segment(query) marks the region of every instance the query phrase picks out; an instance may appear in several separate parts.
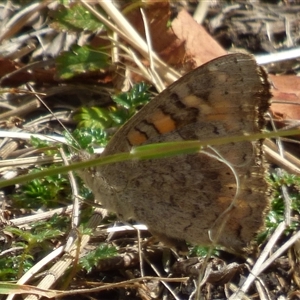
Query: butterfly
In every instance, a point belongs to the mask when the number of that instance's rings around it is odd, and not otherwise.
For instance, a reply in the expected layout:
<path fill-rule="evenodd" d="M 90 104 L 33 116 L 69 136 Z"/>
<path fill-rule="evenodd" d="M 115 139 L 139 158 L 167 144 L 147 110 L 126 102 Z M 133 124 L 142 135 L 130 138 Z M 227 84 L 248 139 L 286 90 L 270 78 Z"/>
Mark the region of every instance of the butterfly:
<path fill-rule="evenodd" d="M 122 220 L 134 219 L 147 225 L 150 232 L 165 244 L 180 248 L 187 243 L 206 245 L 216 244 L 239 252 L 249 248 L 255 235 L 264 228 L 264 217 L 269 207 L 269 188 L 266 178 L 266 165 L 262 148 L 262 140 L 254 141 L 231 142 L 221 145 L 206 148 L 198 153 L 181 155 L 156 159 L 126 161 L 83 169 L 78 173 L 104 207 L 113 212 Z M 271 93 L 267 75 L 263 68 L 259 67 L 252 56 L 245 54 L 229 54 L 213 60 L 199 67 L 180 78 L 147 104 L 122 127 L 114 135 L 101 155 L 103 157 L 118 153 L 129 152 L 136 146 L 158 143 L 191 140 L 199 140 L 222 137 L 228 137 L 261 132 L 265 125 L 265 114 L 270 104 Z"/>

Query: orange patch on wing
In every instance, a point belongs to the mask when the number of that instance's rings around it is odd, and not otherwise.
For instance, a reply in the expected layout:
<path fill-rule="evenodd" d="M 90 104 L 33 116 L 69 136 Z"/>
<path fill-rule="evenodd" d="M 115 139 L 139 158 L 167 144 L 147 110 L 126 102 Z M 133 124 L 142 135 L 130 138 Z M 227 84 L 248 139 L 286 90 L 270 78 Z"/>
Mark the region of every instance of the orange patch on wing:
<path fill-rule="evenodd" d="M 137 146 L 142 144 L 147 141 L 147 139 L 146 135 L 140 132 L 135 130 L 131 130 L 128 134 L 127 138 L 129 142 L 132 146 Z"/>
<path fill-rule="evenodd" d="M 155 127 L 160 134 L 167 133 L 176 129 L 176 124 L 174 120 L 172 119 L 170 115 L 165 114 L 161 111 L 159 110 L 154 113 L 149 120 Z"/>

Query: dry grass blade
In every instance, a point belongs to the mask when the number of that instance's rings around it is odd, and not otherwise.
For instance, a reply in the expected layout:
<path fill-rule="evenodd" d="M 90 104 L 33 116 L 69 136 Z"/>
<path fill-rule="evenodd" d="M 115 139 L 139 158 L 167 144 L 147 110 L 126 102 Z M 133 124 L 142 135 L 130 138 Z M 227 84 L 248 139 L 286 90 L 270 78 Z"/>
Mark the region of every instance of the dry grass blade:
<path fill-rule="evenodd" d="M 286 151 L 284 151 L 284 155 L 283 156 L 279 154 L 278 155 L 278 150 L 275 144 L 269 140 L 266 140 L 265 143 L 264 150 L 266 154 L 268 161 L 273 163 L 277 165 L 286 171 L 291 174 L 300 175 L 300 161 L 298 158 Z"/>
<path fill-rule="evenodd" d="M 67 214 L 71 213 L 73 205 L 66 206 L 68 207 L 54 209 L 50 211 L 36 214 L 24 217 L 23 217 L 12 219 L 10 221 L 13 225 L 19 227 L 24 228 L 24 227 L 36 222 L 50 219 L 53 215 Z"/>
<path fill-rule="evenodd" d="M 262 266 L 270 252 L 285 229 L 286 228 L 286 224 L 284 222 L 280 224 L 279 225 L 267 244 L 262 252 L 256 261 L 249 275 L 245 281 L 240 289 L 229 298 L 231 300 L 238 299 L 242 297 L 242 296 L 246 294 L 250 286 L 256 278 L 263 271 Z"/>
<path fill-rule="evenodd" d="M 42 3 L 34 3 L 28 6 L 22 10 L 12 18 L 5 23 L 1 28 L 0 37 L 0 42 L 1 42 L 6 39 L 8 39 L 13 35 L 19 31 L 23 26 L 33 18 L 37 18 L 39 15 L 38 11 L 39 12 L 40 10 L 48 5 L 47 1 L 43 1 Z"/>
<path fill-rule="evenodd" d="M 100 1 L 99 3 L 108 14 L 116 23 L 118 27 L 114 25 L 106 19 L 91 7 L 86 1 L 80 0 L 82 4 L 112 30 L 120 35 L 120 37 L 129 43 L 134 49 L 138 51 L 146 58 L 148 58 L 148 47 L 144 40 L 140 37 L 128 22 L 112 3 L 108 1 Z M 159 59 L 155 53 L 151 56 L 153 57 L 155 68 L 156 66 L 158 74 L 163 74 L 165 79 L 168 83 L 172 83 L 179 78 L 179 74 Z"/>

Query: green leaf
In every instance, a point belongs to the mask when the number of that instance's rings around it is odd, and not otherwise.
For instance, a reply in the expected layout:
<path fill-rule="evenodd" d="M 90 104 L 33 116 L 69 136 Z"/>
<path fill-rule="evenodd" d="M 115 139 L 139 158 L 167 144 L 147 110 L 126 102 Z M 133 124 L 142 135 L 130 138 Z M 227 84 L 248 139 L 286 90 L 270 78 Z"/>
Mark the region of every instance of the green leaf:
<path fill-rule="evenodd" d="M 149 86 L 142 82 L 142 83 L 135 84 L 129 92 L 119 94 L 111 97 L 114 101 L 114 102 L 125 108 L 129 110 L 135 110 L 149 102 L 150 98 L 150 94 L 148 90 Z"/>
<path fill-rule="evenodd" d="M 200 246 L 195 246 L 190 249 L 190 254 L 188 254 L 192 257 L 203 257 L 207 256 L 207 255 L 210 251 L 210 247 Z M 217 256 L 218 254 L 218 250 L 216 249 L 214 249 L 212 254 Z"/>
<path fill-rule="evenodd" d="M 42 140 L 33 136 L 30 137 L 30 142 L 33 146 L 37 148 L 41 148 L 49 146 L 50 143 L 47 141 Z"/>
<path fill-rule="evenodd" d="M 35 208 L 37 209 L 43 206 L 52 208 L 61 205 L 60 201 L 67 198 L 65 194 L 66 190 L 69 190 L 69 186 L 68 181 L 65 175 L 56 174 L 54 175 L 46 176 L 43 178 L 38 178 L 34 179 L 23 185 L 18 189 L 17 193 L 13 195 L 13 201 L 15 207 L 26 208 Z M 36 169 L 32 170 L 32 173 L 38 172 L 43 169 L 48 169 L 43 167 L 44 168 Z M 53 165 L 47 168 L 55 170 L 57 166 Z"/>
<path fill-rule="evenodd" d="M 73 46 L 71 51 L 62 53 L 56 60 L 58 76 L 62 79 L 68 79 L 73 77 L 76 75 L 84 73 L 88 71 L 96 71 L 100 69 L 104 68 L 108 66 L 108 56 L 106 53 L 90 48 L 86 46 L 81 47 L 77 45 Z"/>
<path fill-rule="evenodd" d="M 90 272 L 94 266 L 96 266 L 99 261 L 99 260 L 104 259 L 110 257 L 116 256 L 117 252 L 116 248 L 102 244 L 96 250 L 92 251 L 87 255 L 80 260 L 80 264 L 81 264 L 83 268 L 87 270 L 87 272 Z"/>
<path fill-rule="evenodd" d="M 77 3 L 70 6 L 71 7 L 59 6 L 58 10 L 50 12 L 50 17 L 52 17 L 53 21 L 50 25 L 57 30 L 63 31 L 63 30 L 79 32 L 82 32 L 82 30 L 95 31 L 103 27 L 103 24 L 92 14 L 85 8 L 80 4 Z"/>
<path fill-rule="evenodd" d="M 93 146 L 97 145 L 98 146 L 105 146 L 107 143 L 107 135 L 103 129 L 99 128 L 95 128 L 91 126 L 91 127 L 84 128 L 80 128 L 76 129 L 73 133 L 74 140 L 78 141 L 77 142 L 77 146 L 79 144 L 81 149 L 83 149 L 89 152 L 89 153 L 93 153 Z"/>
<path fill-rule="evenodd" d="M 83 107 L 73 116 L 74 120 L 79 121 L 78 127 L 94 128 L 98 128 L 103 129 L 108 128 L 114 125 L 113 122 L 110 111 L 109 110 L 105 108 L 93 107 Z"/>

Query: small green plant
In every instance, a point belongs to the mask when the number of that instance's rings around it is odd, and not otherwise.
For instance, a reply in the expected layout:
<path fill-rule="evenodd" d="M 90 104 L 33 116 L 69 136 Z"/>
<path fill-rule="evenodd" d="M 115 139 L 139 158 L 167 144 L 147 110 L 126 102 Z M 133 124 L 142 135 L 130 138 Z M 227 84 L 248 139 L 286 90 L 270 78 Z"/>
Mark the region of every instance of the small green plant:
<path fill-rule="evenodd" d="M 81 258 L 80 263 L 80 264 L 88 273 L 91 272 L 92 268 L 96 266 L 98 262 L 102 259 L 108 258 L 117 255 L 117 251 L 115 247 L 109 246 L 105 244 L 101 244 L 100 246 L 93 251 L 89 252 L 85 257 Z"/>
<path fill-rule="evenodd" d="M 59 207 L 62 203 L 66 204 L 70 203 L 70 197 L 71 193 L 68 181 L 66 175 L 57 174 L 52 176 L 47 176 L 43 178 L 35 179 L 27 183 L 28 184 L 21 185 L 17 193 L 12 196 L 13 200 L 14 206 L 20 208 L 32 208 L 37 209 L 43 206 L 50 208 Z M 45 169 L 44 167 L 34 169 L 32 172 L 38 172 Z M 54 168 L 57 166 L 53 165 L 48 168 Z"/>
<path fill-rule="evenodd" d="M 108 66 L 108 55 L 106 54 L 104 49 L 94 49 L 88 46 L 84 46 L 80 47 L 81 46 L 74 45 L 70 51 L 61 53 L 56 59 L 56 64 L 58 75 L 61 79 L 69 79 L 79 74 L 85 73 L 89 71 L 98 71 Z"/>
<path fill-rule="evenodd" d="M 289 197 L 292 201 L 291 204 L 292 214 L 300 215 L 300 197 L 299 193 L 300 187 L 300 177 L 293 175 L 285 173 L 281 176 L 277 176 L 274 172 L 270 178 L 269 182 L 271 186 L 271 190 L 273 191 L 272 196 L 271 209 L 267 216 L 266 221 L 266 231 L 261 233 L 258 237 L 259 241 L 263 240 L 268 234 L 268 233 L 273 231 L 278 225 L 280 223 L 284 221 L 285 205 L 284 200 L 282 194 L 282 185 L 285 185 L 288 189 Z M 299 222 L 293 221 L 290 227 L 286 232 L 287 233 L 294 229 L 299 228 Z"/>
<path fill-rule="evenodd" d="M 49 147 L 50 143 L 47 141 L 42 140 L 33 136 L 31 136 L 30 141 L 30 142 L 32 145 L 33 146 L 37 148 L 40 148 Z"/>
<path fill-rule="evenodd" d="M 203 257 L 207 256 L 210 251 L 210 249 L 209 247 L 201 246 L 195 246 L 190 249 L 189 257 L 190 256 Z M 212 254 L 214 255 L 218 255 L 218 250 L 216 249 L 214 249 Z"/>
<path fill-rule="evenodd" d="M 41 150 L 45 155 L 50 155 L 48 156 L 54 155 L 58 153 L 58 148 L 54 146 L 51 146 L 50 142 L 43 140 L 40 139 L 33 136 L 31 136 L 30 141 L 29 141 L 31 145 Z"/>
<path fill-rule="evenodd" d="M 58 229 L 60 233 L 63 232 L 68 232 L 69 229 L 70 231 L 70 217 L 65 215 L 58 215 L 56 214 L 46 221 L 48 222 L 42 221 L 40 221 L 36 222 L 31 225 L 31 233 L 38 236 L 38 235 L 42 234 L 42 236 L 45 229 L 48 233 L 51 232 L 57 232 Z"/>
<path fill-rule="evenodd" d="M 39 253 L 39 254 L 52 251 L 53 246 L 49 245 L 48 241 L 63 235 L 62 231 L 55 229 L 48 229 L 42 230 L 38 232 L 34 232 L 27 230 L 25 231 L 21 229 L 7 226 L 4 231 L 8 232 L 14 236 L 13 248 L 14 246 L 19 250 L 14 250 L 22 253 L 13 256 L 9 255 L 9 257 L 4 256 L 0 258 L 0 266 L 4 266 L 0 271 L 0 280 L 15 280 L 19 278 L 28 270 L 33 266 L 35 253 Z"/>
<path fill-rule="evenodd" d="M 34 264 L 34 260 L 31 254 L 17 254 L 13 252 L 8 255 L 2 256 L 0 259 L 0 281 L 15 281 L 20 278 L 21 274 L 22 275 L 31 268 Z M 22 273 L 20 270 L 17 266 L 22 266 Z M 14 251 L 18 253 L 18 250 Z"/>
<path fill-rule="evenodd" d="M 78 122 L 78 127 L 93 128 L 99 128 L 103 130 L 112 127 L 118 127 L 122 125 L 134 115 L 140 107 L 149 102 L 150 98 L 149 87 L 144 83 L 137 83 L 128 93 L 121 93 L 112 97 L 113 101 L 117 104 L 108 108 L 92 107 L 83 107 L 74 115 L 74 119 Z"/>
<path fill-rule="evenodd" d="M 102 28 L 103 24 L 92 14 L 85 8 L 79 3 L 74 3 L 69 5 L 68 1 L 63 1 L 61 6 L 56 10 L 50 12 L 50 18 L 52 19 L 51 26 L 57 30 L 62 31 L 81 32 L 84 30 L 93 32 Z M 103 13 L 103 11 L 100 12 Z"/>
<path fill-rule="evenodd" d="M 107 143 L 107 135 L 105 131 L 100 128 L 96 128 L 92 127 L 91 128 L 83 127 L 79 127 L 73 131 L 72 136 L 72 138 L 69 132 L 65 134 L 66 139 L 68 140 L 70 145 L 74 146 L 74 148 L 79 148 L 88 152 L 89 153 L 94 153 L 94 148 L 95 146 L 99 146 L 104 147 Z"/>

